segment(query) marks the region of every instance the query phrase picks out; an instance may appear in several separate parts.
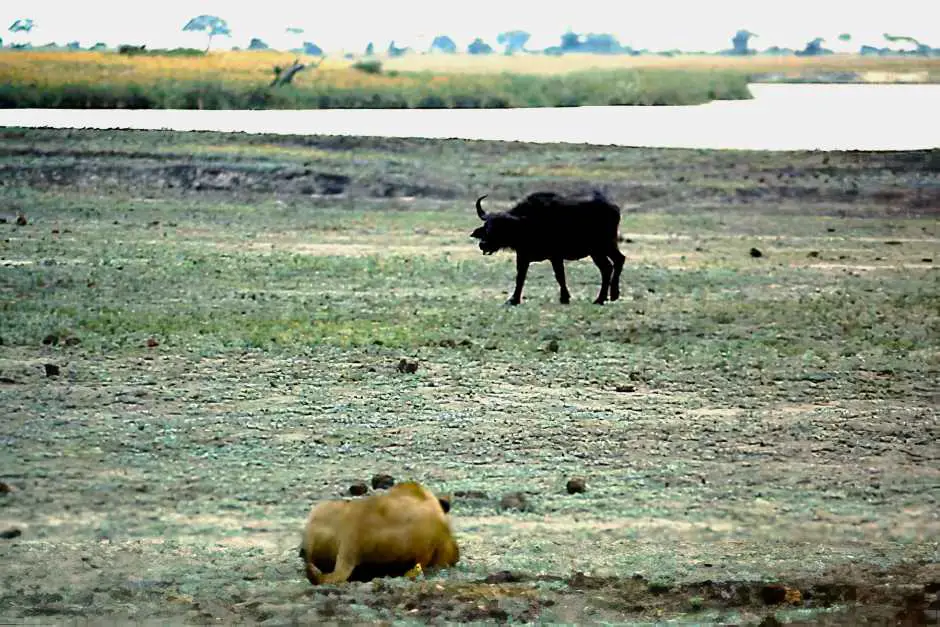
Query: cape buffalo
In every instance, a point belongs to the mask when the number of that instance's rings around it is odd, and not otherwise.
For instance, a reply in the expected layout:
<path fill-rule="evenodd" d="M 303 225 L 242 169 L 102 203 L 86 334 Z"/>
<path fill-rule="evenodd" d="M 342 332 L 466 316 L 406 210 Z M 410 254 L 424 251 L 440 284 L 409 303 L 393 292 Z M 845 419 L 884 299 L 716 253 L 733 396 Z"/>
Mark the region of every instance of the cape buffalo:
<path fill-rule="evenodd" d="M 615 302 L 619 297 L 619 279 L 625 258 L 617 246 L 620 209 L 596 190 L 590 200 L 567 198 L 551 192 L 534 192 L 508 211 L 487 214 L 480 203 L 487 195 L 482 196 L 476 200 L 477 213 L 484 224 L 471 233 L 471 237 L 479 239 L 479 246 L 483 254 L 492 254 L 503 248 L 515 250 L 517 271 L 515 289 L 507 304 L 516 305 L 520 303 L 529 263 L 550 260 L 560 289 L 560 302 L 566 305 L 571 299 L 566 285 L 564 261 L 581 259 L 589 255 L 601 272 L 601 289 L 594 303 L 602 304 L 608 299 Z"/>

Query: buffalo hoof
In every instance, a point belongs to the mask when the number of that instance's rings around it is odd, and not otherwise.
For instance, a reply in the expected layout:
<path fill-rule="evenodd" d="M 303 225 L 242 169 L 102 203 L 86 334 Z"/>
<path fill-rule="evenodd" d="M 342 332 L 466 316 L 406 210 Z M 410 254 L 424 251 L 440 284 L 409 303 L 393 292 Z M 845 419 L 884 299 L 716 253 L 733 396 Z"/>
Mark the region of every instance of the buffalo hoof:
<path fill-rule="evenodd" d="M 619 292 L 612 292 L 609 299 L 612 303 L 613 302 L 618 300 L 620 296 Z"/>
<path fill-rule="evenodd" d="M 560 299 L 560 304 L 566 305 L 570 304 L 570 297 L 564 297 Z"/>
<path fill-rule="evenodd" d="M 505 302 L 504 305 L 507 306 L 517 306 L 519 305 L 521 301 L 515 300 L 510 298 L 510 299 Z"/>
<path fill-rule="evenodd" d="M 598 298 L 593 301 L 594 304 L 598 305 L 602 305 L 606 302 L 605 299 L 602 299 Z"/>

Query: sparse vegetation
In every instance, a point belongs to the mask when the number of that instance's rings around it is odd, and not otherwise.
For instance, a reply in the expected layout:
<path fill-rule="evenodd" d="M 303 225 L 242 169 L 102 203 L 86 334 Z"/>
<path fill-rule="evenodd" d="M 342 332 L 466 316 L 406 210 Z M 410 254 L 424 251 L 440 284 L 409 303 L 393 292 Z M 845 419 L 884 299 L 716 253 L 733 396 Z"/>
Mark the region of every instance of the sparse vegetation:
<path fill-rule="evenodd" d="M 289 89 L 269 89 L 271 66 L 287 66 L 294 58 L 280 53 L 257 51 L 178 58 L 144 54 L 128 56 L 103 53 L 28 53 L 0 55 L 0 107 L 155 108 L 372 108 L 461 107 L 522 107 L 600 105 L 698 104 L 715 99 L 749 99 L 745 74 L 725 71 L 696 72 L 666 68 L 585 69 L 553 75 L 491 72 L 442 74 L 433 72 L 407 71 L 372 72 L 385 66 L 377 60 L 322 62 L 317 71 L 298 75 Z"/>
<path fill-rule="evenodd" d="M 355 62 L 351 67 L 362 72 L 369 74 L 382 74 L 382 62 L 376 59 L 368 59 Z"/>
<path fill-rule="evenodd" d="M 775 624 L 769 617 L 840 624 L 923 624 L 940 580 L 937 381 L 940 371 L 940 308 L 937 278 L 938 151 L 818 153 L 624 149 L 594 146 L 234 134 L 0 129 L 0 564 L 0 622 L 177 624 L 411 622 Z M 314 500 L 338 497 L 379 472 L 456 494 L 452 511 L 462 559 L 456 568 L 433 577 L 311 589 L 296 551 L 306 514 Z M 624 299 L 600 308 L 589 303 L 599 276 L 589 261 L 568 264 L 573 304 L 560 306 L 550 266 L 533 267 L 522 307 L 503 308 L 515 272 L 511 255 L 482 256 L 471 239 L 475 196 L 487 192 L 495 209 L 536 188 L 578 193 L 599 186 L 623 205 Z M 571 477 L 583 477 L 588 489 L 569 495 Z"/>

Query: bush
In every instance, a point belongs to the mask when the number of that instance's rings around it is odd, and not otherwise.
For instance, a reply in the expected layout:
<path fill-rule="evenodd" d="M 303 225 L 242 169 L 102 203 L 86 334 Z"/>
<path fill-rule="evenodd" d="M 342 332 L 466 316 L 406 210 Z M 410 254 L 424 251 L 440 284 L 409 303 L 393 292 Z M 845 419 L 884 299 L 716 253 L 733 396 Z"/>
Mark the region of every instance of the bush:
<path fill-rule="evenodd" d="M 382 65 L 380 61 L 376 60 L 363 60 L 352 65 L 352 68 L 368 74 L 382 74 Z"/>

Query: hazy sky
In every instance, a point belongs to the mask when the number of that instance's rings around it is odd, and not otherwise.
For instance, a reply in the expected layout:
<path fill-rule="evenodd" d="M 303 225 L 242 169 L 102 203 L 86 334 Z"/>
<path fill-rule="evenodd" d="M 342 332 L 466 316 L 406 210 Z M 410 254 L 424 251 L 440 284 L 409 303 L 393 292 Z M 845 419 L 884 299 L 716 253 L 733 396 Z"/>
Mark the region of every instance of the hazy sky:
<path fill-rule="evenodd" d="M 202 14 L 217 15 L 227 20 L 233 36 L 217 38 L 212 47 L 246 46 L 252 37 L 259 37 L 273 45 L 296 45 L 303 39 L 313 41 L 328 51 L 343 48 L 360 52 L 370 40 L 383 50 L 391 40 L 425 50 L 436 34 L 449 34 L 462 48 L 478 35 L 496 46 L 496 33 L 520 28 L 534 34 L 529 47 L 540 48 L 558 43 L 561 34 L 569 28 L 577 32 L 611 32 L 625 45 L 653 49 L 717 50 L 730 47 L 730 36 L 739 28 L 746 28 L 760 35 L 751 45 L 760 49 L 775 45 L 800 48 L 813 37 L 824 36 L 828 47 L 841 51 L 847 47 L 835 38 L 845 31 L 854 36 L 847 49 L 856 50 L 861 44 L 885 45 L 882 33 L 909 35 L 940 48 L 940 0 L 897 0 L 874 2 L 855 0 L 796 0 L 768 2 L 760 0 L 583 0 L 553 3 L 543 0 L 478 0 L 456 3 L 439 0 L 363 0 L 356 2 L 328 2 L 273 0 L 252 3 L 227 0 L 168 0 L 150 1 L 108 0 L 0 0 L 0 35 L 8 43 L 27 39 L 4 30 L 18 18 L 33 18 L 38 26 L 28 39 L 35 43 L 79 41 L 85 46 L 101 40 L 109 45 L 144 42 L 148 47 L 205 46 L 206 35 L 180 32 L 187 19 Z M 307 32 L 299 38 L 284 33 L 286 26 L 302 27 Z"/>

